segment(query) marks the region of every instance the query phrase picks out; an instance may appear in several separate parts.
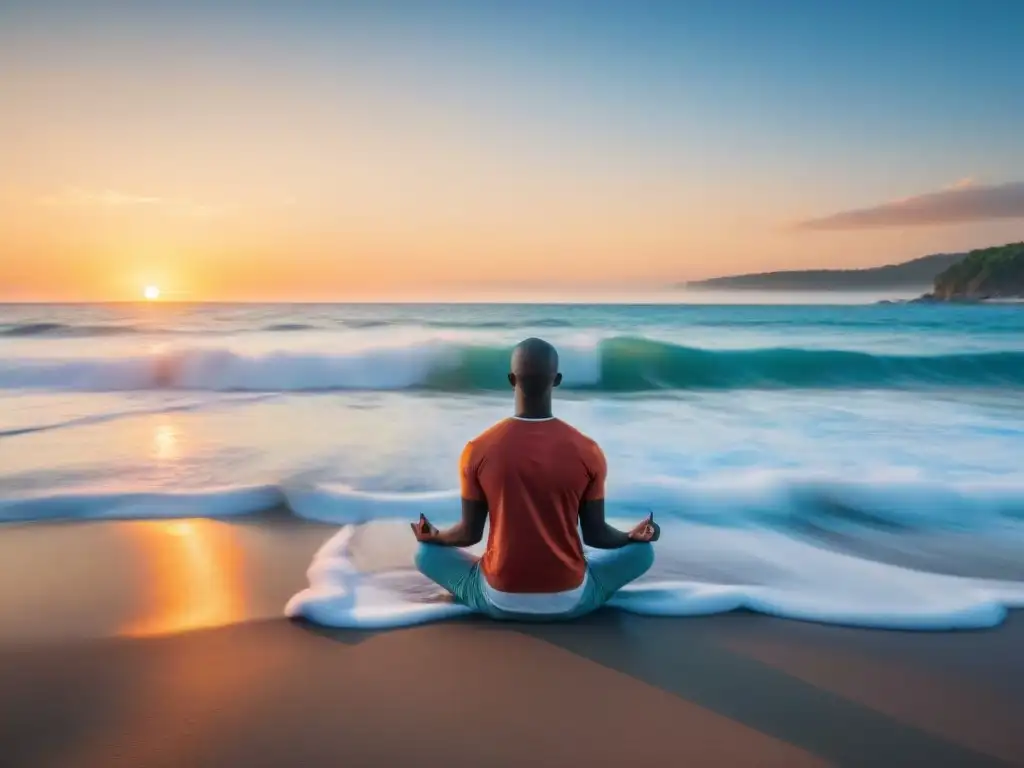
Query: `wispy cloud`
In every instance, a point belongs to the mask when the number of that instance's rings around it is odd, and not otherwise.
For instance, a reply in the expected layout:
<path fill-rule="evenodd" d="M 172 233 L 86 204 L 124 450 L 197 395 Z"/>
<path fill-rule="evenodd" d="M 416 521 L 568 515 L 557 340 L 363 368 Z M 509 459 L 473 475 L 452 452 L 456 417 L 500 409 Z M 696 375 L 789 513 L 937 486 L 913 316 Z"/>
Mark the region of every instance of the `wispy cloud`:
<path fill-rule="evenodd" d="M 68 188 L 58 193 L 40 198 L 39 203 L 46 206 L 84 208 L 88 207 L 112 210 L 147 208 L 159 211 L 170 215 L 203 218 L 218 215 L 219 210 L 208 206 L 199 204 L 192 201 L 126 193 L 114 190 L 90 190 L 78 188 Z"/>
<path fill-rule="evenodd" d="M 968 178 L 959 181 L 941 190 L 865 208 L 839 212 L 828 216 L 806 220 L 797 224 L 797 230 L 844 230 L 941 225 L 1010 218 L 1024 218 L 1024 181 L 997 185 L 981 185 Z"/>
<path fill-rule="evenodd" d="M 953 190 L 970 188 L 979 185 L 976 179 L 972 177 L 965 177 L 943 187 L 943 190 Z"/>

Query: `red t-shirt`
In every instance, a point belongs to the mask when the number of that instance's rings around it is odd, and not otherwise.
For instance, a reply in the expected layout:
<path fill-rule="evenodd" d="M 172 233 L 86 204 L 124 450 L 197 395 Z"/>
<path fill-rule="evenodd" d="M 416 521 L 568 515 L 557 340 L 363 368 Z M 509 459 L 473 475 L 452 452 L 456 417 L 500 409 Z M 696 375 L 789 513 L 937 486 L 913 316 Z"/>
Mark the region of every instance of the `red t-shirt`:
<path fill-rule="evenodd" d="M 586 565 L 578 529 L 578 514 L 581 501 L 603 499 L 607 470 L 605 458 L 598 444 L 560 419 L 530 420 L 511 418 L 501 421 L 467 444 L 461 456 L 460 467 L 462 497 L 474 500 L 487 500 L 491 525 L 481 570 L 492 588 L 510 593 L 552 593 L 576 589 L 584 580 Z"/>

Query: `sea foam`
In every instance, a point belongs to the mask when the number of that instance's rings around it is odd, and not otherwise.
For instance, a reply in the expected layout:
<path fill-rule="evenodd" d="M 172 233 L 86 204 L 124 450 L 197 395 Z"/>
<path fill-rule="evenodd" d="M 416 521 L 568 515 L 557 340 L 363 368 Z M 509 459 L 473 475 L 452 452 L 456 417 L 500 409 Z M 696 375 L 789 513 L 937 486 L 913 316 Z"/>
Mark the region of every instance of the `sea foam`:
<path fill-rule="evenodd" d="M 742 609 L 789 619 L 880 629 L 933 631 L 989 628 L 1003 621 L 1008 608 L 1024 606 L 1024 583 L 964 578 L 928 573 L 843 555 L 769 530 L 732 530 L 668 523 L 656 548 L 656 565 L 649 576 L 621 590 L 610 602 L 610 607 L 638 614 L 681 617 L 710 615 Z M 412 538 L 405 522 L 388 525 L 347 526 L 325 543 L 315 556 L 307 574 L 311 585 L 294 596 L 285 607 L 285 615 L 332 627 L 358 629 L 379 629 L 414 625 L 468 615 L 471 610 L 454 602 L 412 568 Z M 665 578 L 663 574 L 686 570 L 691 563 L 736 562 L 739 554 L 744 565 L 729 582 L 688 578 Z"/>
<path fill-rule="evenodd" d="M 213 488 L 193 491 L 161 492 L 129 489 L 104 488 L 11 495 L 0 499 L 0 523 L 78 520 L 122 520 L 183 518 L 190 517 L 227 518 L 264 512 L 284 503 L 285 497 L 278 487 L 271 485 L 259 486 Z"/>
<path fill-rule="evenodd" d="M 1007 609 L 1024 605 L 1023 488 L 1013 485 L 929 484 L 900 481 L 828 482 L 818 477 L 733 477 L 731 481 L 660 481 L 617 486 L 607 505 L 620 528 L 654 508 L 663 531 L 654 568 L 646 578 L 622 591 L 611 603 L 614 608 L 647 615 L 694 616 L 742 609 L 799 620 L 888 629 L 941 630 L 990 627 L 1002 621 Z M 289 601 L 285 613 L 332 627 L 383 628 L 452 618 L 467 613 L 412 569 L 415 544 L 407 523 L 422 512 L 441 526 L 453 522 L 458 514 L 458 492 L 453 490 L 413 493 L 365 491 L 342 485 L 285 480 L 281 483 L 167 492 L 146 491 L 130 487 L 51 491 L 36 489 L 0 499 L 0 521 L 197 517 L 227 518 L 273 510 L 344 527 L 319 550 L 308 571 L 309 587 Z"/>
<path fill-rule="evenodd" d="M 949 482 L 890 479 L 868 476 L 858 480 L 842 480 L 822 475 L 778 471 L 730 474 L 708 479 L 661 479 L 616 484 L 607 501 L 608 514 L 626 519 L 656 511 L 660 519 L 713 527 L 758 528 L 796 533 L 824 531 L 848 535 L 863 531 L 894 534 L 940 531 L 1024 539 L 1024 484 L 1017 482 Z M 360 524 L 423 513 L 439 522 L 454 521 L 460 507 L 457 489 L 410 492 L 366 490 L 335 482 L 310 482 L 299 477 L 266 484 L 207 487 L 191 490 L 163 490 L 112 483 L 63 489 L 35 488 L 17 493 L 7 492 L 0 499 L 0 522 L 66 519 L 115 519 L 157 517 L 220 517 L 261 512 L 281 506 L 300 519 L 339 525 Z"/>

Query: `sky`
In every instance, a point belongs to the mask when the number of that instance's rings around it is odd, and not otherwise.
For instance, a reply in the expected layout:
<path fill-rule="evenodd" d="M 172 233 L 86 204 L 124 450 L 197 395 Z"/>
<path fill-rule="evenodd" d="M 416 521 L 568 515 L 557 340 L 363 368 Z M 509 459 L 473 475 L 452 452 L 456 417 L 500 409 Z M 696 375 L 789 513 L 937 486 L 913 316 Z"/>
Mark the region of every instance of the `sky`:
<path fill-rule="evenodd" d="M 135 300 L 147 285 L 158 285 L 167 299 L 233 301 L 417 300 L 655 289 L 702 277 L 764 270 L 874 266 L 925 255 L 1024 240 L 1024 7 L 1015 0 L 850 1 L 758 0 L 651 2 L 266 2 L 3 2 L 0 18 L 0 301 Z"/>

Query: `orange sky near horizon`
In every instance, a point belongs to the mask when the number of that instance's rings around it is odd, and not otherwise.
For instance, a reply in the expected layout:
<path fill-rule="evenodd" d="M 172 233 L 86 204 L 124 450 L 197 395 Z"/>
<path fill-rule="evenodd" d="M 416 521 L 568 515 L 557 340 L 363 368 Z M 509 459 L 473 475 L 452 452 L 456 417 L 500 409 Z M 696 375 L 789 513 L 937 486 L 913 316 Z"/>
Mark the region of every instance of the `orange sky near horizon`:
<path fill-rule="evenodd" d="M 1016 155 L 910 153 L 903 143 L 847 136 L 811 103 L 767 101 L 760 83 L 744 77 L 711 82 L 714 69 L 680 59 L 674 68 L 624 74 L 640 48 L 598 68 L 582 46 L 567 40 L 551 53 L 530 57 L 495 38 L 454 37 L 443 47 L 404 29 L 397 20 L 331 26 L 315 18 L 256 18 L 248 29 L 225 5 L 224 26 L 174 25 L 165 17 L 110 20 L 99 14 L 44 17 L 30 3 L 0 26 L 0 269 L 0 301 L 94 301 L 139 299 L 146 285 L 158 285 L 167 301 L 346 301 L 603 294 L 661 289 L 681 281 L 750 271 L 875 266 L 939 251 L 965 250 L 1024 238 L 1021 219 L 809 231 L 794 226 L 802 221 L 934 192 L 976 173 L 985 184 Z M 665 56 L 698 56 L 699 51 L 666 40 Z M 801 136 L 791 126 L 813 127 Z"/>
<path fill-rule="evenodd" d="M 934 232 L 925 229 L 821 234 L 792 232 L 785 218 L 717 215 L 713 205 L 674 205 L 671 196 L 641 201 L 634 195 L 596 199 L 593 191 L 577 200 L 523 190 L 515 196 L 497 184 L 493 194 L 426 194 L 424 205 L 379 200 L 356 211 L 339 202 L 335 213 L 325 202 L 306 207 L 299 201 L 234 207 L 216 196 L 177 211 L 153 184 L 143 196 L 120 192 L 63 192 L 64 198 L 29 196 L 1 204 L 0 233 L 4 256 L 0 264 L 0 301 L 101 301 L 138 299 L 146 285 L 159 285 L 165 300 L 204 301 L 314 301 L 467 299 L 493 296 L 568 295 L 658 290 L 680 281 L 724 274 L 772 269 L 871 266 L 937 251 Z M 945 250 L 987 244 L 990 237 L 950 231 Z M 1004 223 L 1006 241 L 1021 229 Z M 395 185 L 408 190 L 414 179 Z"/>

